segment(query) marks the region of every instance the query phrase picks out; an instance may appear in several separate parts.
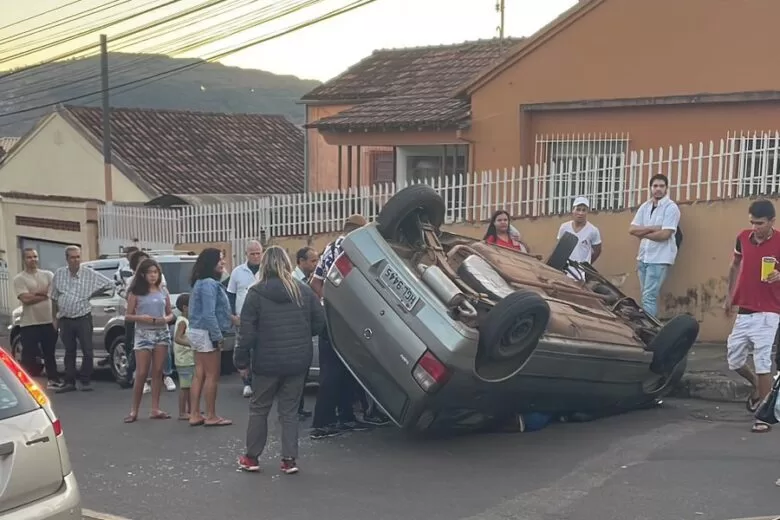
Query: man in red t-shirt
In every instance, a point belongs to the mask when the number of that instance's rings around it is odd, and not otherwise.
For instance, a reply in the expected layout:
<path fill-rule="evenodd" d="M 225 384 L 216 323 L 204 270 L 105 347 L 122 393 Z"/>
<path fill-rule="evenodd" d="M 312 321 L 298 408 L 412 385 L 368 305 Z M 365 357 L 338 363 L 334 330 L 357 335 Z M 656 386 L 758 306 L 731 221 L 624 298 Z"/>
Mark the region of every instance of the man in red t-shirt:
<path fill-rule="evenodd" d="M 780 234 L 773 228 L 776 212 L 770 200 L 756 200 L 749 208 L 751 228 L 744 230 L 737 236 L 733 258 L 729 273 L 729 290 L 724 306 L 728 317 L 735 305 L 738 309 L 734 326 L 727 343 L 728 366 L 754 385 L 747 402 L 748 411 L 755 412 L 762 400 L 770 393 L 772 384 L 772 349 L 780 318 L 780 273 L 776 268 L 762 280 L 762 264 L 765 258 L 774 260 L 776 266 L 780 255 Z M 771 426 L 758 420 L 751 431 L 758 433 L 768 432 Z M 747 364 L 748 350 L 752 344 L 755 372 Z"/>

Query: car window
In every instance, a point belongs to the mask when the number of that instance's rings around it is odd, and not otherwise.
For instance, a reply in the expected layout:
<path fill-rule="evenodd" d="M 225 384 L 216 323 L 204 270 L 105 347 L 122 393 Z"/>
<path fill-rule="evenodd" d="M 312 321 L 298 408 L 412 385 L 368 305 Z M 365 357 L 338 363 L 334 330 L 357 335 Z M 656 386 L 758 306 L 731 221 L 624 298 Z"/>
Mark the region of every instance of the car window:
<path fill-rule="evenodd" d="M 35 410 L 38 407 L 36 403 L 14 375 L 2 361 L 0 361 L 0 421 Z"/>
<path fill-rule="evenodd" d="M 161 262 L 161 266 L 166 282 L 169 294 L 178 294 L 187 293 L 191 291 L 190 278 L 194 266 L 194 262 Z"/>

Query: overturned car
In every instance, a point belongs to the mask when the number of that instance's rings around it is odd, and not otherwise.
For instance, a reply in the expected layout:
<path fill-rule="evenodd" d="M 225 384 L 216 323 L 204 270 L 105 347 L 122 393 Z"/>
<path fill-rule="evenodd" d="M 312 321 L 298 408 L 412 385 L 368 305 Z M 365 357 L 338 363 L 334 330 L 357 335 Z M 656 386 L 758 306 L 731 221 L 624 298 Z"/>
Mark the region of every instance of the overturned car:
<path fill-rule="evenodd" d="M 324 303 L 328 326 L 335 349 L 353 375 L 398 426 L 416 433 L 479 428 L 513 414 L 541 412 L 557 415 L 617 413 L 649 405 L 669 392 L 683 374 L 688 353 L 698 335 L 699 325 L 691 315 L 679 315 L 663 325 L 588 264 L 573 263 L 568 259 L 578 240 L 575 235 L 565 234 L 545 262 L 534 256 L 441 231 L 446 207 L 441 197 L 427 185 L 413 185 L 397 193 L 383 207 L 376 222 L 349 234 L 343 243 L 344 253 L 337 259 L 326 277 Z M 566 274 L 570 268 L 584 274 L 584 280 L 576 280 Z"/>

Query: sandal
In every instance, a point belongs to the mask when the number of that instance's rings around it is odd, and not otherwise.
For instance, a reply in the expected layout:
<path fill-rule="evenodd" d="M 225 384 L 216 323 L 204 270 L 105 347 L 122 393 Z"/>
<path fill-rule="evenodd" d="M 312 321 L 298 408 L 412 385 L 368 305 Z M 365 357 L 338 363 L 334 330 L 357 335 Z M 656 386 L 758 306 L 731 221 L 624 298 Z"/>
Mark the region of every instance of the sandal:
<path fill-rule="evenodd" d="M 755 398 L 752 393 L 747 397 L 746 404 L 746 409 L 751 413 L 755 413 L 760 405 L 762 400 L 760 396 Z"/>
<path fill-rule="evenodd" d="M 228 426 L 233 424 L 232 420 L 222 418 L 218 418 L 218 420 L 214 422 L 205 422 L 204 420 L 204 426 L 207 427 L 215 427 Z"/>
<path fill-rule="evenodd" d="M 756 421 L 753 425 L 751 429 L 751 433 L 766 433 L 771 431 L 771 425 L 767 423 L 759 421 Z"/>
<path fill-rule="evenodd" d="M 150 419 L 161 420 L 170 419 L 171 417 L 169 414 L 161 410 L 158 410 L 153 412 L 149 415 Z"/>
<path fill-rule="evenodd" d="M 132 423 L 137 421 L 137 414 L 134 414 L 132 413 L 125 417 L 123 421 L 127 424 Z"/>

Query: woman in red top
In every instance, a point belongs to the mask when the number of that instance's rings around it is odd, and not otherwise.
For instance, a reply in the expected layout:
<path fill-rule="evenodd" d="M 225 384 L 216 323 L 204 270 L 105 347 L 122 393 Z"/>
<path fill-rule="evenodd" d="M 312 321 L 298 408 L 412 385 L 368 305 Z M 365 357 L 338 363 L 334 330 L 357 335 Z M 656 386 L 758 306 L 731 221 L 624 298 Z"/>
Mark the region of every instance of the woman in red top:
<path fill-rule="evenodd" d="M 528 253 L 528 248 L 526 244 L 521 241 L 519 233 L 510 226 L 510 214 L 504 210 L 499 210 L 494 213 L 491 219 L 483 239 L 487 243 L 507 248 L 526 253 Z"/>

